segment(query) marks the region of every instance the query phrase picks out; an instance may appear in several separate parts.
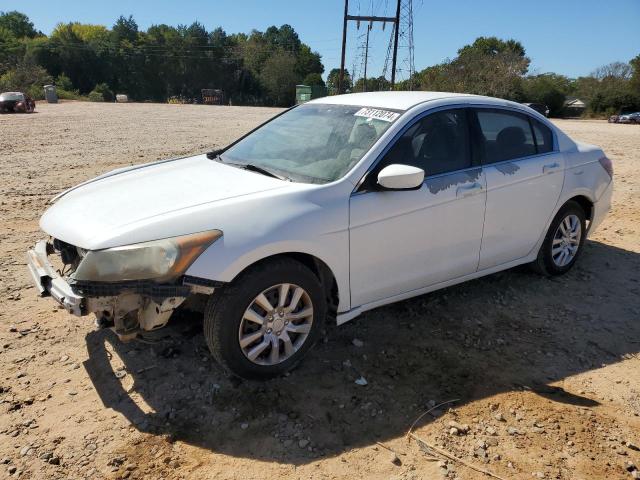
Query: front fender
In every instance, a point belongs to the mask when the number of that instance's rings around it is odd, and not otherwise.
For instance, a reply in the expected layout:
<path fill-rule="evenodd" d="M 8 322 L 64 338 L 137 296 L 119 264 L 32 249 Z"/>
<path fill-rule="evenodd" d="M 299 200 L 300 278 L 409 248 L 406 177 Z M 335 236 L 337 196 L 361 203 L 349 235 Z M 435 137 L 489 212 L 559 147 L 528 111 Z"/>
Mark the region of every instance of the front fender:
<path fill-rule="evenodd" d="M 312 241 L 298 240 L 283 240 L 257 245 L 248 245 L 244 244 L 236 245 L 222 237 L 207 249 L 187 270 L 186 275 L 224 282 L 231 282 L 243 271 L 250 266 L 262 260 L 276 255 L 288 253 L 300 253 L 313 256 L 325 263 L 331 270 L 336 280 L 339 296 L 338 312 L 350 310 L 349 280 L 348 269 L 349 262 L 348 253 L 348 230 L 341 231 L 324 234 Z"/>

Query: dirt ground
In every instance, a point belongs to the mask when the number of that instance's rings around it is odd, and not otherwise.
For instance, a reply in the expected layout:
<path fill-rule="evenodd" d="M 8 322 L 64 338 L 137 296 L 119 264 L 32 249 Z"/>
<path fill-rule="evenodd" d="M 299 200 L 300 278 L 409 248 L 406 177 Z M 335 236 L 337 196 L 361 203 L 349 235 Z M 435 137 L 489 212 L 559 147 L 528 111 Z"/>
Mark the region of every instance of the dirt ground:
<path fill-rule="evenodd" d="M 39 237 L 38 220 L 50 198 L 60 190 L 119 166 L 204 151 L 228 142 L 275 113 L 276 109 L 137 104 L 39 104 L 36 115 L 0 115 L 0 477 L 47 479 L 185 478 L 196 479 L 386 479 L 489 478 L 458 461 L 449 460 L 406 435 L 413 422 L 430 409 L 415 425 L 414 434 L 429 445 L 502 478 L 613 479 L 640 478 L 626 462 L 640 463 L 640 127 L 593 121 L 558 121 L 559 126 L 576 139 L 601 145 L 614 162 L 616 183 L 613 211 L 587 243 L 578 265 L 563 278 L 545 279 L 521 267 L 367 313 L 341 328 L 328 326 L 323 339 L 295 372 L 267 383 L 233 381 L 224 376 L 208 354 L 201 330 L 201 318 L 188 314 L 176 315 L 169 327 L 132 343 L 120 344 L 109 330 L 94 331 L 92 320 L 72 317 L 48 299 L 37 298 L 26 272 L 24 253 Z M 361 375 L 368 381 L 366 387 L 353 383 Z"/>

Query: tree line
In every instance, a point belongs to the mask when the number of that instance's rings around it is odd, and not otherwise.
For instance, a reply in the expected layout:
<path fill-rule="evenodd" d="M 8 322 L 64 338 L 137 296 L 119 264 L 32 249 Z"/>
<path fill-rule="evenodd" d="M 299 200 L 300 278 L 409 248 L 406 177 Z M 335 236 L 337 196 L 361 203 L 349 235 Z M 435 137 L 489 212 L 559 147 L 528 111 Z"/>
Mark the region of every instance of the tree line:
<path fill-rule="evenodd" d="M 605 115 L 627 110 L 640 111 L 640 54 L 627 63 L 615 62 L 598 68 L 589 75 L 573 79 L 557 73 L 529 74 L 530 61 L 522 44 L 515 40 L 502 40 L 495 37 L 479 37 L 474 42 L 459 49 L 456 57 L 417 72 L 412 78 L 402 81 L 394 87 L 399 90 L 420 90 L 458 92 L 492 96 L 520 102 L 541 103 L 549 106 L 551 116 L 562 116 L 566 113 L 565 100 L 572 98 L 578 98 L 588 105 L 587 115 Z M 354 83 L 347 72 L 346 81 L 348 88 L 356 92 L 365 91 L 387 90 L 391 88 L 389 80 L 382 76 L 368 79 L 357 79 Z M 329 71 L 327 86 L 330 92 L 337 92 L 339 69 Z"/>
<path fill-rule="evenodd" d="M 62 98 L 88 98 L 92 100 L 112 100 L 114 93 L 125 93 L 136 101 L 198 100 L 202 88 L 218 88 L 224 90 L 226 100 L 239 105 L 265 105 L 288 106 L 295 102 L 295 84 L 324 85 L 322 57 L 302 41 L 290 25 L 272 26 L 261 32 L 229 34 L 219 27 L 209 31 L 199 22 L 186 26 L 154 25 L 142 32 L 132 17 L 120 17 L 111 28 L 74 22 L 59 24 L 48 37 L 37 30 L 26 15 L 13 11 L 0 14 L 0 90 L 24 90 L 39 99 L 42 95 L 42 85 L 55 82 Z M 555 73 L 529 73 L 530 61 L 521 42 L 480 36 L 474 42 L 459 49 L 456 57 L 418 71 L 410 78 L 395 85 L 395 89 L 462 92 L 493 96 L 521 102 L 543 103 L 549 107 L 553 117 L 565 114 L 565 100 L 574 97 L 586 102 L 590 115 L 605 115 L 627 110 L 640 110 L 640 55 L 626 62 L 616 62 L 599 68 L 587 76 L 571 78 Z M 347 92 L 390 90 L 391 84 L 385 77 L 353 79 L 347 71 L 344 79 Z M 330 94 L 337 94 L 339 69 L 333 69 L 328 73 L 326 85 Z"/>
<path fill-rule="evenodd" d="M 324 70 L 320 55 L 302 42 L 291 25 L 271 26 L 263 32 L 255 30 L 248 34 L 227 34 L 221 27 L 210 31 L 196 21 L 188 26 L 153 25 L 145 31 L 141 30 L 133 18 L 121 16 L 111 28 L 74 22 L 58 24 L 49 37 L 37 31 L 26 15 L 13 11 L 0 14 L 0 90 L 18 89 L 27 91 L 36 98 L 42 97 L 42 84 L 55 83 L 63 99 L 86 96 L 94 100 L 111 100 L 114 93 L 125 93 L 134 100 L 166 101 L 171 97 L 188 100 L 198 99 L 202 88 L 215 88 L 224 90 L 226 100 L 239 104 L 288 106 L 294 102 L 295 85 L 301 83 L 323 83 L 321 75 Z"/>
<path fill-rule="evenodd" d="M 552 116 L 562 116 L 566 98 L 578 98 L 586 103 L 591 114 L 610 114 L 623 110 L 640 110 L 640 54 L 627 63 L 617 62 L 598 68 L 588 76 L 572 79 L 556 73 L 528 74 L 530 60 L 522 44 L 515 40 L 502 40 L 495 37 L 479 37 L 473 44 L 462 47 L 455 58 L 422 70 L 399 87 L 406 88 L 409 83 L 421 90 L 437 90 L 472 93 L 493 96 L 521 102 L 542 103 L 549 107 Z"/>

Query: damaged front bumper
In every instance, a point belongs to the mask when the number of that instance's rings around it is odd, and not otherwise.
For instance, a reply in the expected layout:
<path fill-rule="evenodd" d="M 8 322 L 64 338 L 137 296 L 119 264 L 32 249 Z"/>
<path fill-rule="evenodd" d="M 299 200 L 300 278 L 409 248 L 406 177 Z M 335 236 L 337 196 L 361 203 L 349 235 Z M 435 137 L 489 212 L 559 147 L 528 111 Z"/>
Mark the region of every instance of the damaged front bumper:
<path fill-rule="evenodd" d="M 35 286 L 41 296 L 51 296 L 70 313 L 77 316 L 87 315 L 85 299 L 80 295 L 74 292 L 72 288 L 66 280 L 58 274 L 48 260 L 49 244 L 43 240 L 36 243 L 34 248 L 29 250 L 27 254 L 27 266 L 33 280 Z"/>
<path fill-rule="evenodd" d="M 95 312 L 99 324 L 112 326 L 121 339 L 131 338 L 141 331 L 151 331 L 165 326 L 174 310 L 178 307 L 192 294 L 210 294 L 222 283 L 183 275 L 176 284 L 159 284 L 149 281 L 102 282 L 88 281 L 76 281 L 62 276 L 50 262 L 49 256 L 55 253 L 53 245 L 42 239 L 27 254 L 27 266 L 37 290 L 41 296 L 51 296 L 70 313 L 80 317 Z"/>

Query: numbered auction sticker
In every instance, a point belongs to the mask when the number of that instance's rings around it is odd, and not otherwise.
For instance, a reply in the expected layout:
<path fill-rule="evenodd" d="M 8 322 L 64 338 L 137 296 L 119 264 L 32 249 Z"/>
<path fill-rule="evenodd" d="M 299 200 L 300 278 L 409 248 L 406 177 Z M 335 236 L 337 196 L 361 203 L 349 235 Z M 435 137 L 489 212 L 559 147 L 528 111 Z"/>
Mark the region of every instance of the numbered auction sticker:
<path fill-rule="evenodd" d="M 384 121 L 388 122 L 392 122 L 398 118 L 400 114 L 395 112 L 379 109 L 365 107 L 356 112 L 354 115 L 371 119 L 375 119 Z"/>

